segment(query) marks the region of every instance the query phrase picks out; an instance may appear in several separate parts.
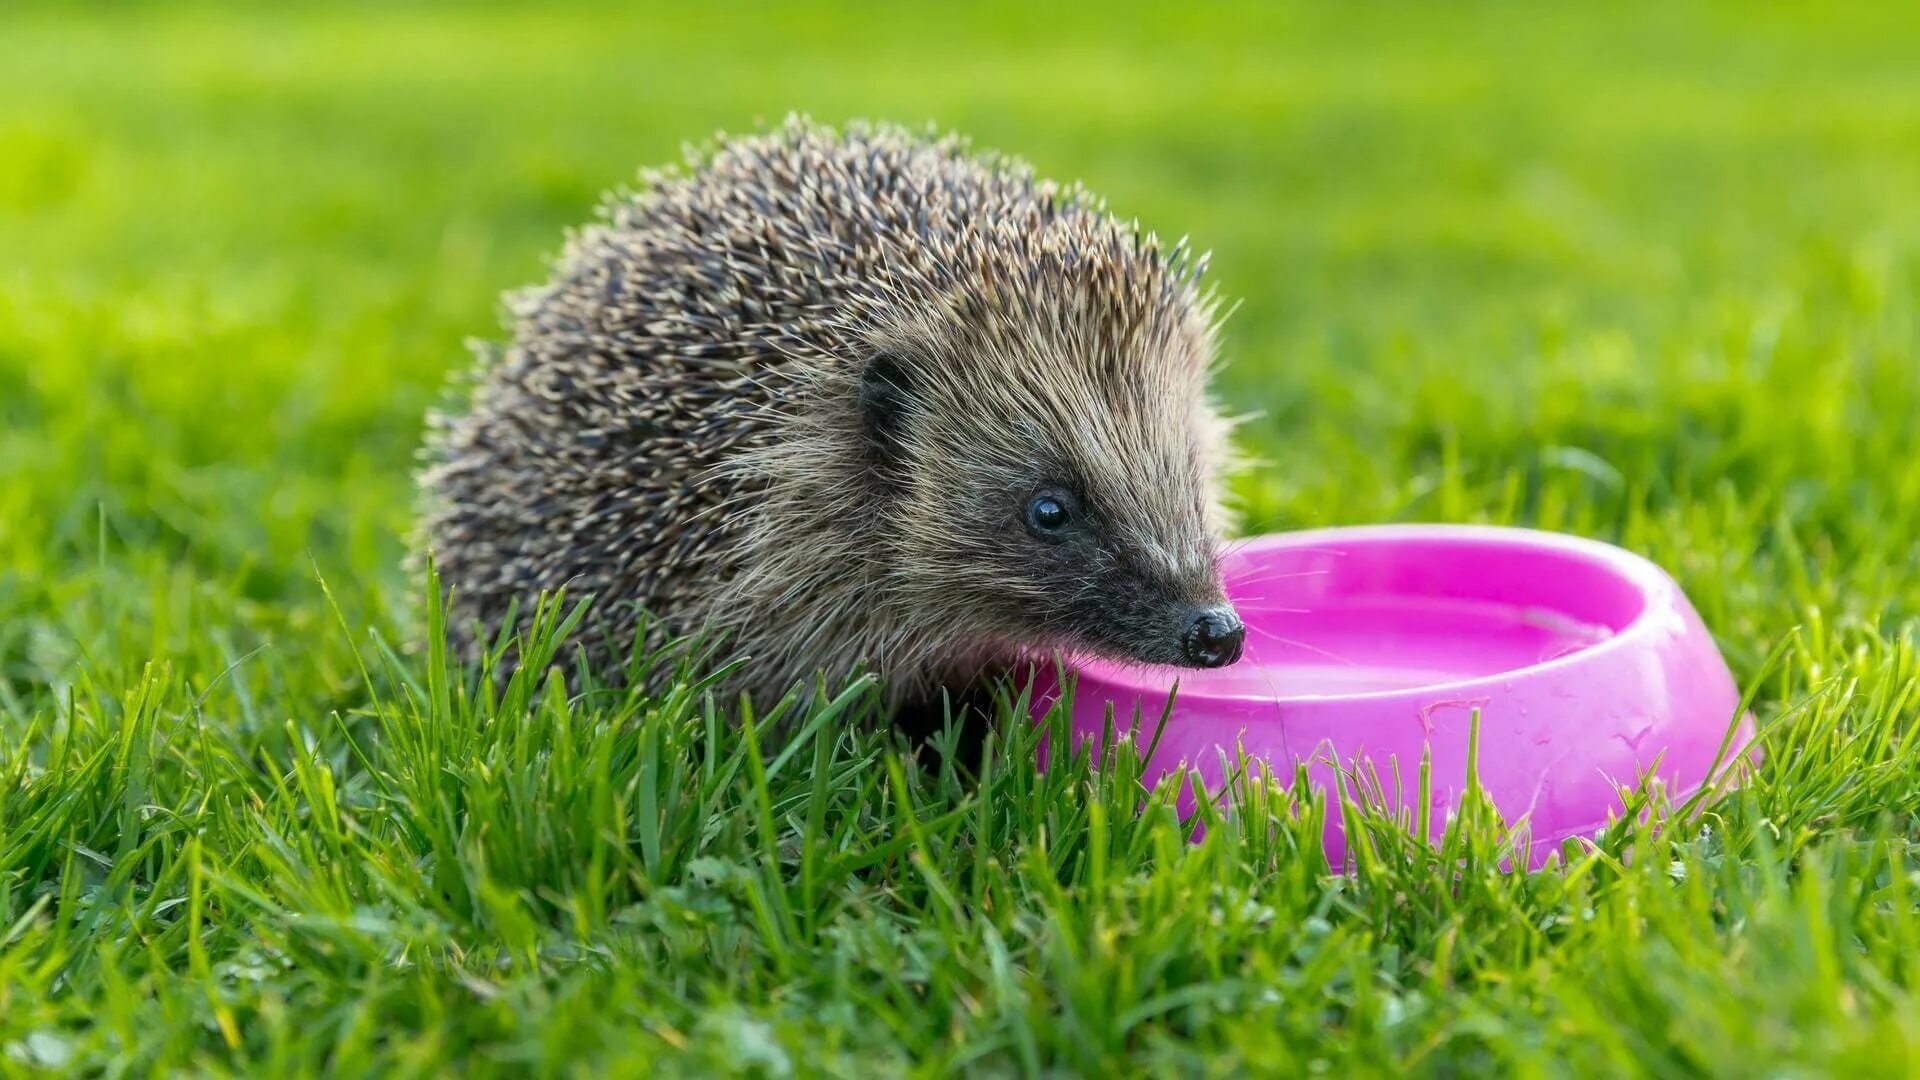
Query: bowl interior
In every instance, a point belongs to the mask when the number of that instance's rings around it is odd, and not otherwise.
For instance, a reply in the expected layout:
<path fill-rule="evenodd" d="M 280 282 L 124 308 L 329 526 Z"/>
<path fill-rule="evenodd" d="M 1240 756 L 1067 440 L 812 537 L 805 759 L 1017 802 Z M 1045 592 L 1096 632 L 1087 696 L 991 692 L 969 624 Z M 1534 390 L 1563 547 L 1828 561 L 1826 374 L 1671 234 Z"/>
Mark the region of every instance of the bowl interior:
<path fill-rule="evenodd" d="M 1178 677 L 1183 697 L 1286 698 L 1338 696 L 1413 689 L 1500 675 L 1580 652 L 1627 629 L 1647 606 L 1644 584 L 1600 550 L 1507 534 L 1421 532 L 1338 537 L 1274 537 L 1242 547 L 1224 560 L 1225 587 L 1249 630 L 1242 661 L 1214 672 L 1111 668 L 1099 674 L 1116 682 L 1165 686 Z"/>

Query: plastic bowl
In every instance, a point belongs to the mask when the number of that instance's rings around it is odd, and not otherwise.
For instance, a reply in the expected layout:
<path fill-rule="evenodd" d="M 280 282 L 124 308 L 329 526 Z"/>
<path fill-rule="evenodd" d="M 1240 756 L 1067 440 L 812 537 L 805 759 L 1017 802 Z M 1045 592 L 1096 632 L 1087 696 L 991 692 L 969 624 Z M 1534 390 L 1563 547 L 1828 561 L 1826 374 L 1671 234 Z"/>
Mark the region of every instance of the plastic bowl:
<path fill-rule="evenodd" d="M 1068 664 L 1075 688 L 1070 721 L 1074 740 L 1099 740 L 1111 703 L 1115 726 L 1146 748 L 1167 716 L 1145 770 L 1150 784 L 1171 770 L 1195 770 L 1215 790 L 1239 747 L 1286 783 L 1304 761 L 1312 784 L 1331 791 L 1336 769 L 1379 777 L 1388 806 L 1411 812 L 1423 753 L 1431 753 L 1431 837 L 1437 840 L 1465 787 L 1473 712 L 1479 711 L 1478 777 L 1504 819 L 1523 833 L 1528 865 L 1538 867 L 1565 837 L 1592 835 L 1623 809 L 1618 790 L 1651 771 L 1676 800 L 1699 788 L 1716 769 L 1744 757 L 1753 734 L 1749 717 L 1738 719 L 1739 690 L 1706 628 L 1673 580 L 1657 566 L 1618 547 L 1579 538 L 1521 529 L 1422 525 L 1333 529 L 1262 537 L 1235 548 L 1222 563 L 1226 588 L 1248 629 L 1244 658 L 1228 668 L 1198 671 L 1092 661 Z M 1033 708 L 1037 719 L 1059 698 L 1059 679 L 1045 672 L 1036 678 Z M 1345 865 L 1346 846 L 1338 813 L 1332 813 L 1324 841 L 1332 865 Z"/>

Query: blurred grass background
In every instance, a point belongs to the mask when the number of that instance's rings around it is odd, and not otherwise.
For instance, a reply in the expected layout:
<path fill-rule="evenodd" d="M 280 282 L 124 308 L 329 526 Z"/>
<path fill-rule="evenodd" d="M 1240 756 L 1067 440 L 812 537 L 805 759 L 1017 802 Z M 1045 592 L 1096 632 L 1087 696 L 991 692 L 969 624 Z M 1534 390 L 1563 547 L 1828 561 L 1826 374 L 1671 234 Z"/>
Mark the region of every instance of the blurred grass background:
<path fill-rule="evenodd" d="M 859 116 L 952 127 L 1105 194 L 1115 211 L 1214 250 L 1213 279 L 1240 304 L 1225 332 L 1227 401 L 1261 416 L 1245 430 L 1264 467 L 1241 482 L 1251 529 L 1402 519 L 1485 520 L 1570 529 L 1626 543 L 1674 569 L 1748 681 L 1796 626 L 1805 628 L 1760 686 L 1762 715 L 1792 720 L 1775 757 L 1825 767 L 1819 799 L 1775 772 L 1769 827 L 1813 845 L 1869 819 L 1913 836 L 1912 649 L 1920 603 L 1920 258 L 1920 17 L 1898 5 L 1664 5 L 1539 9 L 1505 5 L 1108 5 L 1080 7 L 474 5 L 18 6 L 0 11 L 0 746 L 36 770 L 91 696 L 105 725 L 162 660 L 172 692 L 266 765 L 364 699 L 351 644 L 364 627 L 403 642 L 420 635 L 400 568 L 421 415 L 466 360 L 463 339 L 497 334 L 500 290 L 537 280 L 567 226 L 587 220 L 600 194 L 718 129 L 741 131 L 798 109 L 828 122 Z M 1896 978 L 1871 1006 L 1828 1004 L 1808 1015 L 1841 1045 L 1917 1039 L 1907 984 Z M 22 855 L 0 865 L 8 921 L 67 878 Z M 324 574 L 354 635 L 338 626 L 317 581 Z M 0 847 L 25 826 L 0 810 Z"/>
<path fill-rule="evenodd" d="M 8 616 L 61 610 L 36 593 L 97 558 L 102 528 L 132 557 L 161 556 L 263 601 L 311 599 L 309 551 L 357 580 L 352 599 L 390 608 L 418 421 L 471 336 L 496 334 L 500 290 L 538 279 L 564 228 L 587 218 L 601 193 L 718 129 L 740 130 L 799 109 L 824 120 L 867 115 L 953 127 L 1105 193 L 1117 211 L 1215 250 L 1216 282 L 1242 304 L 1229 324 L 1227 397 L 1266 416 L 1252 439 L 1274 467 L 1249 483 L 1253 527 L 1476 513 L 1469 501 L 1440 502 L 1443 449 L 1469 479 L 1584 465 L 1598 484 L 1648 488 L 1657 504 L 1731 480 L 1747 499 L 1789 497 L 1852 523 L 1872 509 L 1910 525 L 1914 481 L 1869 473 L 1911 441 L 1911 312 L 1920 95 L 1901 27 L 1884 7 L 1806 18 L 1786 8 L 1520 17 L 1509 7 L 1332 9 L 1252 5 L 1185 9 L 885 9 L 365 8 L 32 10 L 8 18 L 0 120 L 0 394 Z M 1617 531 L 1620 499 L 1594 517 Z"/>

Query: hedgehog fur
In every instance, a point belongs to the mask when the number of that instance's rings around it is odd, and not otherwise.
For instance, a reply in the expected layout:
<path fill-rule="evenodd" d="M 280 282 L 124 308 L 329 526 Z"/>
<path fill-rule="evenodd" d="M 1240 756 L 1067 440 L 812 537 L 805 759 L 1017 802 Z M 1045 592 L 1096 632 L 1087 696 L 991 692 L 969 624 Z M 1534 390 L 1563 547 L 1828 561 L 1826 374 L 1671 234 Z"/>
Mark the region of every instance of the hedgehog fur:
<path fill-rule="evenodd" d="M 512 300 L 512 343 L 479 363 L 465 410 L 435 417 L 426 452 L 421 548 L 431 550 L 447 593 L 450 635 L 468 658 L 543 591 L 594 598 L 573 640 L 589 665 L 616 682 L 638 638 L 718 634 L 744 660 L 726 689 L 769 700 L 796 686 L 876 672 L 894 702 L 972 681 L 985 670 L 1062 651 L 1207 667 L 1238 656 L 1240 630 L 1217 577 L 1227 427 L 1206 395 L 1214 353 L 1214 301 L 1196 285 L 1205 261 L 1116 219 L 1082 189 L 1039 181 L 1021 161 L 971 152 L 961 139 L 876 124 L 833 130 L 796 117 L 766 132 L 721 140 L 609 204 L 599 222 L 571 236 L 549 282 Z M 1221 648 L 1194 650 L 1198 632 Z"/>

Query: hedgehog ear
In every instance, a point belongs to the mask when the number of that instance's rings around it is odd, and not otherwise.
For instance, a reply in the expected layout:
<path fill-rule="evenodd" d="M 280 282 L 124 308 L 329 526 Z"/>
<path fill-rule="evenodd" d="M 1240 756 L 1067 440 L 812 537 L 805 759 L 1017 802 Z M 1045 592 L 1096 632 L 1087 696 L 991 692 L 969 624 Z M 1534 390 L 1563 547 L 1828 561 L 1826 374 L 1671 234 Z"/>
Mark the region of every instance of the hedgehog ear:
<path fill-rule="evenodd" d="M 901 455 L 906 422 L 914 404 L 912 379 L 903 357 L 883 349 L 868 360 L 862 372 L 859 389 L 859 407 L 870 453 L 876 465 L 890 467 L 898 463 Z"/>

